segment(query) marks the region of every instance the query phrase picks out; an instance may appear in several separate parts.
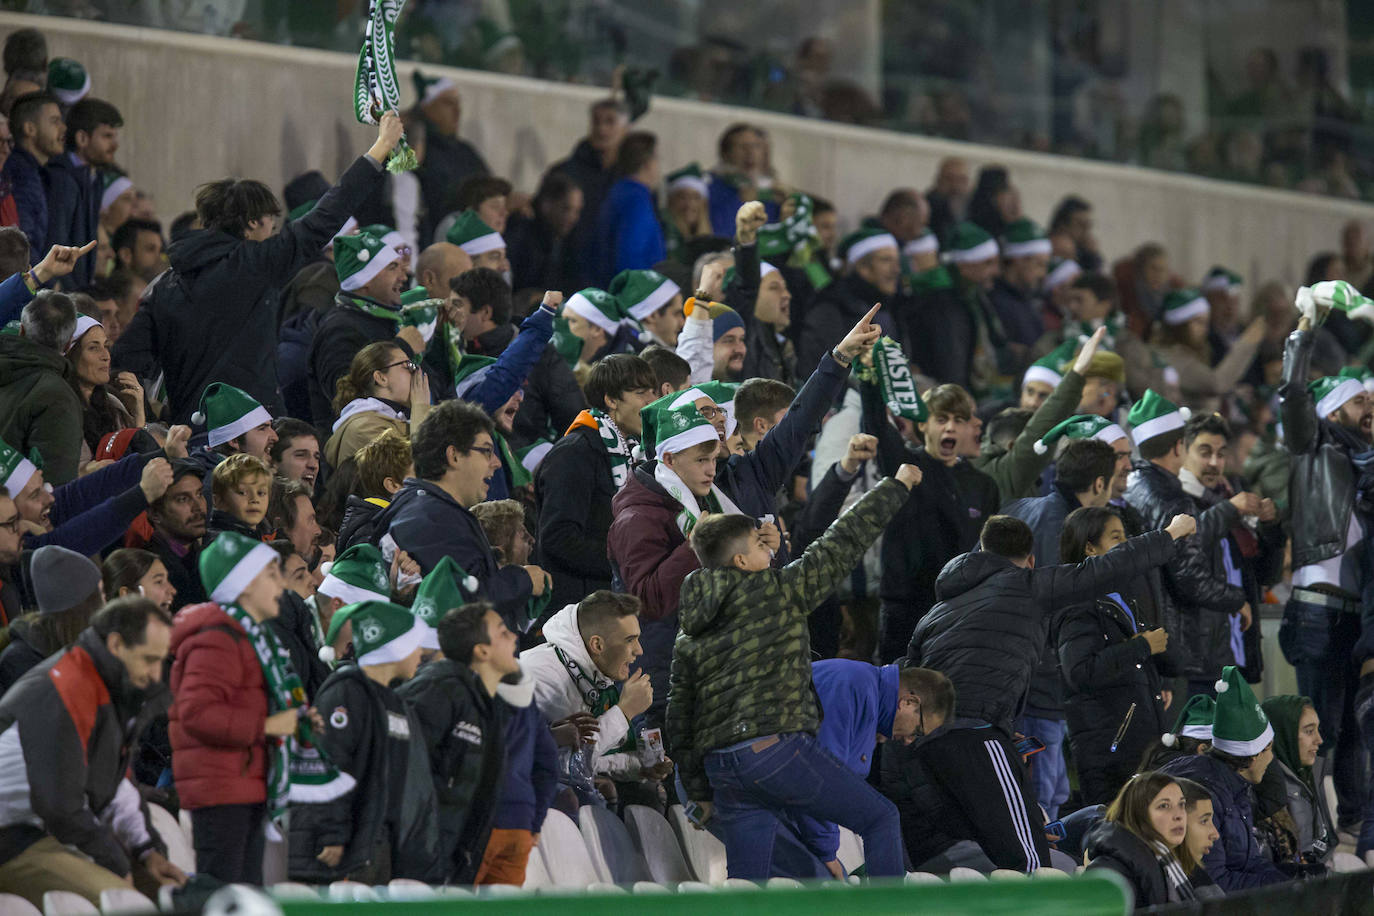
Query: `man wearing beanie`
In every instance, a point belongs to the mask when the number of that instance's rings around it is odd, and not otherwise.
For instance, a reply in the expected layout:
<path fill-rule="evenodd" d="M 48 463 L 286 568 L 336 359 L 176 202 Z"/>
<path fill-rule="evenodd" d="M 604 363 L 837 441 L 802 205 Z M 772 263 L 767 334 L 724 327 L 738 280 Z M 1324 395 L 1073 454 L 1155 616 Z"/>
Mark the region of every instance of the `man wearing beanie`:
<path fill-rule="evenodd" d="M 445 871 L 436 867 L 437 805 L 418 718 L 393 688 L 416 674 L 428 626 L 408 610 L 384 600 L 368 599 L 344 606 L 331 619 L 325 643 L 337 641 L 344 626 L 349 626 L 356 660 L 341 664 L 321 687 L 314 700 L 326 725 L 316 740 L 330 762 L 356 781 L 353 790 L 331 800 L 314 803 L 309 797 L 292 795 L 289 872 L 292 879 L 320 883 L 347 878 L 369 884 L 383 884 L 395 877 L 440 881 Z"/>
<path fill-rule="evenodd" d="M 427 343 L 418 328 L 401 326 L 401 296 L 407 277 L 408 263 L 401 253 L 383 239 L 364 232 L 358 235 L 341 237 L 334 242 L 335 268 L 342 287 L 333 307 L 325 313 L 312 340 L 308 369 L 312 417 L 318 423 L 334 420 L 332 401 L 338 379 L 347 373 L 354 356 L 371 342 L 393 340 L 409 359 L 417 361 Z"/>
<path fill-rule="evenodd" d="M 26 672 L 54 653 L 70 645 L 87 625 L 91 616 L 104 602 L 100 569 L 86 557 L 60 546 L 45 546 L 33 552 L 29 566 L 29 583 L 39 609 L 14 621 L 10 627 L 10 643 L 0 655 L 0 695 Z"/>
<path fill-rule="evenodd" d="M 1163 601 L 1159 623 L 1177 639 L 1178 656 L 1189 679 L 1187 695 L 1212 693 L 1212 681 L 1205 676 L 1206 646 L 1190 645 L 1186 634 L 1195 633 L 1200 617 L 1207 614 L 1238 614 L 1247 629 L 1252 613 L 1243 588 L 1232 585 L 1214 571 L 1221 568 L 1219 540 L 1245 515 L 1259 515 L 1260 497 L 1245 491 L 1202 512 L 1202 506 L 1185 491 L 1179 477 L 1185 463 L 1184 428 L 1188 413 L 1151 389 L 1129 411 L 1130 432 L 1143 460 L 1135 464 L 1125 496 L 1127 504 L 1141 514 L 1146 530 L 1160 527 L 1176 514 L 1196 514 L 1198 519 L 1197 535 L 1182 544 L 1177 560 L 1163 567 Z"/>
<path fill-rule="evenodd" d="M 1213 801 L 1213 825 L 1221 834 L 1201 862 L 1213 881 L 1226 892 L 1233 892 L 1286 881 L 1290 876 L 1279 870 L 1267 855 L 1254 834 L 1253 787 L 1259 784 L 1273 759 L 1274 729 L 1237 667 L 1225 666 L 1221 679 L 1215 682 L 1216 700 L 1210 748 L 1204 753 L 1185 755 L 1169 761 L 1160 768 L 1163 773 L 1194 780 L 1206 788 Z"/>
<path fill-rule="evenodd" d="M 713 367 L 712 376 L 713 380 L 736 382 L 741 381 L 747 350 L 745 339 L 745 326 L 742 317 L 733 309 L 725 305 L 713 303 L 710 308 L 713 342 Z"/>

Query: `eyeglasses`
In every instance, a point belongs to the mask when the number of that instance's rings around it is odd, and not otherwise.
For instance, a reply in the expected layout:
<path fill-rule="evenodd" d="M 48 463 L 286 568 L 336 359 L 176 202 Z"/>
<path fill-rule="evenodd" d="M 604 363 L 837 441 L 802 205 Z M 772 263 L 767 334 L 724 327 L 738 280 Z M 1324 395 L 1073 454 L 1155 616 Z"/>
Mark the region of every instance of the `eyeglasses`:
<path fill-rule="evenodd" d="M 471 452 L 477 452 L 481 454 L 489 461 L 490 461 L 494 458 L 496 453 L 494 447 L 488 446 L 474 446 L 468 450 Z"/>
<path fill-rule="evenodd" d="M 414 372 L 419 371 L 419 366 L 412 360 L 408 359 L 389 364 L 383 368 L 386 371 L 397 366 L 405 366 L 409 371 Z"/>
<path fill-rule="evenodd" d="M 709 421 L 719 417 L 723 417 L 725 413 L 724 409 L 717 406 L 705 406 L 698 407 L 698 411 L 701 416 Z"/>

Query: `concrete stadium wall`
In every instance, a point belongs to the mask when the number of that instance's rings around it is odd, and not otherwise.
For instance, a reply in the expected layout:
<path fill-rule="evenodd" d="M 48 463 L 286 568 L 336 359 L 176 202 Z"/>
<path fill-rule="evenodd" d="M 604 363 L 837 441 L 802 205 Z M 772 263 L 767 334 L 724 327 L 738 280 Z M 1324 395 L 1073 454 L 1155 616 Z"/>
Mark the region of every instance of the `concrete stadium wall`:
<path fill-rule="evenodd" d="M 848 226 L 877 207 L 886 191 L 903 184 L 926 188 L 941 156 L 961 154 L 975 164 L 1002 163 L 1011 169 L 1027 214 L 1043 222 L 1064 193 L 1076 192 L 1095 204 L 1098 236 L 1108 258 L 1116 259 L 1147 239 L 1167 243 L 1182 276 L 1198 279 L 1213 263 L 1225 264 L 1253 280 L 1299 281 L 1311 254 L 1336 247 L 1340 224 L 1353 216 L 1374 221 L 1373 206 L 1083 160 L 924 138 L 659 96 L 640 126 L 658 133 L 665 171 L 694 160 L 713 163 L 717 136 L 727 124 L 745 117 L 769 129 L 779 176 L 834 200 Z M 79 58 L 93 75 L 93 93 L 119 105 L 128 125 L 119 159 L 130 166 L 137 184 L 154 194 L 164 220 L 190 207 L 193 188 L 204 180 L 230 174 L 256 177 L 279 189 L 291 177 L 312 166 L 333 177 L 369 145 L 372 130 L 354 122 L 350 98 L 355 58 L 345 54 L 48 17 L 0 14 L 0 32 L 31 24 L 47 33 L 51 54 Z M 564 157 L 586 130 L 586 106 L 604 90 L 473 71 L 425 67 L 452 76 L 463 92 L 462 134 L 479 148 L 492 168 L 532 192 L 544 167 Z M 408 88 L 411 65 L 401 65 L 401 77 Z"/>

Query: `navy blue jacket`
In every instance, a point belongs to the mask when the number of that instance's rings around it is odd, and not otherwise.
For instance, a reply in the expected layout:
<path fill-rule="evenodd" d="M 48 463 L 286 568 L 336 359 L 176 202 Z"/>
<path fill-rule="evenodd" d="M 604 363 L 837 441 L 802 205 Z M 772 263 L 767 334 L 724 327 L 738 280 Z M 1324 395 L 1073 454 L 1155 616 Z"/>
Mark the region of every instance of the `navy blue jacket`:
<path fill-rule="evenodd" d="M 97 171 L 76 159 L 74 152 L 69 151 L 53 158 L 47 165 L 49 219 L 44 247 L 49 248 L 55 244 L 80 247 L 97 237 L 103 183 Z M 67 283 L 68 288 L 82 288 L 89 285 L 94 275 L 96 256 L 90 253 L 78 259 Z"/>
<path fill-rule="evenodd" d="M 54 502 L 50 515 L 53 530 L 42 535 L 25 535 L 23 545 L 26 551 L 49 545 L 59 545 L 86 556 L 100 553 L 121 538 L 137 516 L 147 508 L 148 503 L 139 485 L 143 468 L 151 458 L 160 456 L 161 452 L 128 455 L 114 464 L 58 487 L 54 491 Z"/>
<path fill-rule="evenodd" d="M 9 182 L 19 217 L 19 227 L 27 236 L 31 248 L 30 264 L 37 264 L 44 255 L 43 245 L 47 238 L 49 222 L 48 187 L 48 176 L 41 163 L 28 151 L 16 146 L 11 151 L 0 174 Z"/>
<path fill-rule="evenodd" d="M 899 668 L 896 664 L 879 667 L 865 662 L 835 658 L 812 663 L 813 683 L 822 713 L 822 720 L 816 737 L 821 746 L 859 776 L 866 778 L 870 772 L 877 735 L 890 738 L 899 696 Z M 840 836 L 836 825 L 802 816 L 800 823 L 803 842 L 824 861 L 835 860 Z"/>
<path fill-rule="evenodd" d="M 505 777 L 492 823 L 493 829 L 527 830 L 535 834 L 540 833 L 546 815 L 558 790 L 558 751 L 548 722 L 533 702 L 522 708 L 514 708 L 506 722 L 505 739 L 506 762 Z"/>
<path fill-rule="evenodd" d="M 1080 507 L 1076 497 L 1056 483 L 1048 495 L 1014 500 L 1002 508 L 1001 513 L 1020 519 L 1030 527 L 1034 536 L 1034 558 L 1037 567 L 1060 564 L 1059 544 L 1064 522 L 1069 514 Z"/>
<path fill-rule="evenodd" d="M 14 320 L 20 319 L 24 306 L 35 297 L 30 291 L 24 281 L 24 275 L 20 273 L 15 273 L 0 283 L 0 326 Z"/>
<path fill-rule="evenodd" d="M 649 269 L 667 257 L 662 228 L 659 224 L 652 192 L 648 187 L 630 178 L 622 178 L 611 187 L 601 210 L 598 223 L 599 257 L 598 286 L 606 287 L 615 274 L 627 269 Z"/>
<path fill-rule="evenodd" d="M 491 601 L 511 630 L 523 631 L 528 623 L 527 606 L 533 586 L 523 566 L 501 567 L 477 519 L 435 483 L 409 477 L 379 518 L 374 528 L 378 532 L 389 532 L 398 546 L 419 563 L 424 574 L 433 569 L 444 555 L 452 557 L 459 567 L 479 581 L 477 595 Z"/>
<path fill-rule="evenodd" d="M 1221 836 L 1202 860 L 1202 864 L 1213 881 L 1224 890 L 1230 892 L 1282 882 L 1288 879 L 1265 854 L 1255 835 L 1252 805 L 1252 786 L 1229 766 L 1208 755 L 1184 755 L 1168 762 L 1159 769 L 1166 773 L 1194 780 L 1205 787 L 1212 799 L 1214 811 L 1213 823 Z"/>

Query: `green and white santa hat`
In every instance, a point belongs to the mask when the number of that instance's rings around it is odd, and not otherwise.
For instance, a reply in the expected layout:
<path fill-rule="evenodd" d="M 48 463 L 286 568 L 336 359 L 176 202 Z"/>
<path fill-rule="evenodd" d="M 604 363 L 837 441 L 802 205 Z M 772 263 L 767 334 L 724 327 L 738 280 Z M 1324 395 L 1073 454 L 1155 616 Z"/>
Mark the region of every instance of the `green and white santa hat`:
<path fill-rule="evenodd" d="M 1166 325 L 1177 326 L 1185 323 L 1197 317 L 1208 315 L 1210 311 L 1210 305 L 1205 297 L 1196 289 L 1181 289 L 1170 291 L 1164 295 L 1161 319 Z"/>
<path fill-rule="evenodd" d="M 321 564 L 320 568 L 325 577 L 316 590 L 331 598 L 339 599 L 348 604 L 369 600 L 389 601 L 391 589 L 386 563 L 380 550 L 371 544 L 357 544 L 347 549 L 331 563 Z"/>
<path fill-rule="evenodd" d="M 911 256 L 919 254 L 938 252 L 939 246 L 938 239 L 934 233 L 927 229 L 922 234 L 902 245 L 902 255 Z"/>
<path fill-rule="evenodd" d="M 679 190 L 690 190 L 694 191 L 704 198 L 709 198 L 709 180 L 699 165 L 695 162 L 666 175 L 666 188 L 669 195 Z"/>
<path fill-rule="evenodd" d="M 720 441 L 715 427 L 698 412 L 693 402 L 705 394 L 693 388 L 685 392 L 666 395 L 641 409 L 641 446 L 646 456 L 661 459 L 665 454 L 678 452 L 704 442 Z M 694 395 L 679 406 L 673 406 L 682 396 L 690 393 Z"/>
<path fill-rule="evenodd" d="M 91 79 L 85 67 L 74 59 L 62 57 L 51 60 L 48 69 L 47 89 L 65 106 L 70 107 L 82 99 L 89 93 L 91 86 Z"/>
<path fill-rule="evenodd" d="M 1060 259 L 1052 261 L 1043 283 L 1044 292 L 1049 292 L 1071 281 L 1083 273 L 1082 267 L 1074 259 Z"/>
<path fill-rule="evenodd" d="M 1261 753 L 1273 740 L 1274 734 L 1268 718 L 1236 666 L 1226 666 L 1215 686 L 1217 696 L 1213 726 L 1212 746 L 1235 757 L 1247 757 Z"/>
<path fill-rule="evenodd" d="M 1374 372 L 1363 366 L 1351 366 L 1343 369 L 1337 374 L 1343 378 L 1351 378 L 1360 381 L 1366 390 L 1374 394 Z"/>
<path fill-rule="evenodd" d="M 191 421 L 195 426 L 204 425 L 208 427 L 209 445 L 213 448 L 238 437 L 264 423 L 270 423 L 272 418 L 269 412 L 249 394 L 234 386 L 219 381 L 206 387 L 201 400 L 200 409 L 192 414 Z"/>
<path fill-rule="evenodd" d="M 19 493 L 42 467 L 42 462 L 36 447 L 32 452 L 30 457 L 25 457 L 22 453 L 0 440 L 0 483 L 12 498 L 16 497 Z"/>
<path fill-rule="evenodd" d="M 672 298 L 680 293 L 680 287 L 672 280 L 654 270 L 622 270 L 611 281 L 609 291 L 616 299 L 622 309 L 637 321 L 642 321 L 666 305 Z"/>
<path fill-rule="evenodd" d="M 361 666 L 380 665 L 402 661 L 423 644 L 426 634 L 427 624 L 407 609 L 388 601 L 369 600 L 343 606 L 332 616 L 326 638 L 326 648 L 335 642 L 343 625 L 352 622 L 352 642 L 357 663 Z"/>
<path fill-rule="evenodd" d="M 1142 397 L 1132 405 L 1128 418 L 1134 443 L 1138 446 L 1151 439 L 1178 429 L 1182 429 L 1191 414 L 1187 408 L 1181 408 L 1152 389 L 1147 389 Z"/>
<path fill-rule="evenodd" d="M 103 177 L 103 187 L 100 206 L 101 213 L 108 210 L 120 196 L 133 190 L 134 186 L 132 181 L 127 176 L 117 172 L 106 172 Z"/>
<path fill-rule="evenodd" d="M 366 232 L 354 235 L 337 237 L 334 241 L 334 262 L 341 289 L 346 292 L 356 290 L 365 286 L 391 264 L 402 259 L 400 252 L 380 238 Z"/>
<path fill-rule="evenodd" d="M 1161 742 L 1166 746 L 1171 747 L 1175 746 L 1180 735 L 1208 742 L 1213 741 L 1213 726 L 1216 704 L 1214 700 L 1206 694 L 1197 694 L 1190 698 L 1180 713 L 1171 732 L 1162 735 Z"/>
<path fill-rule="evenodd" d="M 410 247 L 408 243 L 398 230 L 383 224 L 373 224 L 362 228 L 361 232 L 379 239 L 398 252 L 403 248 Z"/>
<path fill-rule="evenodd" d="M 1077 439 L 1094 439 L 1110 444 L 1127 437 L 1126 433 L 1118 424 L 1097 415 L 1076 415 L 1065 420 L 1053 427 L 1039 440 L 1034 443 L 1033 449 L 1036 454 L 1045 455 L 1060 438 Z"/>
<path fill-rule="evenodd" d="M 1041 226 L 1027 218 L 1021 218 L 1008 225 L 1002 240 L 1001 251 L 1005 258 L 1019 258 L 1040 255 L 1050 255 L 1052 251 L 1052 244 Z"/>
<path fill-rule="evenodd" d="M 999 252 L 997 243 L 988 232 L 972 222 L 966 221 L 957 224 L 946 243 L 942 247 L 942 260 L 951 263 L 976 263 L 986 261 L 997 257 Z"/>
<path fill-rule="evenodd" d="M 1218 265 L 1213 267 L 1208 273 L 1201 284 L 1201 290 L 1204 294 L 1212 292 L 1233 292 L 1242 286 L 1243 280 L 1240 275 L 1224 267 Z"/>
<path fill-rule="evenodd" d="M 447 242 L 460 246 L 469 256 L 474 257 L 491 251 L 503 249 L 507 247 L 502 235 L 483 221 L 476 211 L 469 209 L 462 212 L 447 232 L 445 237 Z"/>
<path fill-rule="evenodd" d="M 211 600 L 222 606 L 235 603 L 256 577 L 270 564 L 279 562 L 280 555 L 265 543 L 231 531 L 226 531 L 219 534 L 200 554 L 198 565 L 201 581 Z"/>
<path fill-rule="evenodd" d="M 1319 417 L 1325 417 L 1359 395 L 1366 393 L 1365 385 L 1360 379 L 1338 376 L 1326 376 L 1308 383 L 1308 389 L 1314 398 L 1316 412 Z"/>
<path fill-rule="evenodd" d="M 464 592 L 475 593 L 479 584 L 475 577 L 467 573 L 449 556 L 445 555 L 424 578 L 418 589 L 411 607 L 411 613 L 425 624 L 426 630 L 421 646 L 426 649 L 439 649 L 437 630 L 439 622 L 447 612 L 468 603 Z"/>
<path fill-rule="evenodd" d="M 1034 381 L 1040 381 L 1056 388 L 1062 382 L 1064 366 L 1072 361 L 1079 347 L 1078 340 L 1067 340 L 1040 359 L 1031 364 L 1023 375 L 1022 385 Z"/>
<path fill-rule="evenodd" d="M 447 90 L 455 88 L 455 83 L 447 77 L 426 77 L 418 69 L 413 72 L 412 80 L 418 96 L 417 105 L 422 105 L 426 104 Z"/>
<path fill-rule="evenodd" d="M 574 294 L 564 303 L 563 312 L 575 314 L 606 332 L 607 336 L 614 336 L 625 319 L 625 315 L 616 296 L 606 291 L 596 288 L 586 288 Z"/>
<path fill-rule="evenodd" d="M 899 246 L 895 236 L 881 228 L 873 226 L 865 226 L 843 238 L 840 247 L 846 264 L 852 266 L 868 255 L 889 247 L 895 252 L 899 251 Z"/>

